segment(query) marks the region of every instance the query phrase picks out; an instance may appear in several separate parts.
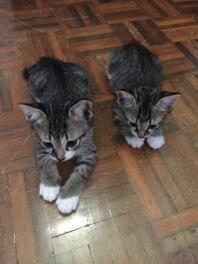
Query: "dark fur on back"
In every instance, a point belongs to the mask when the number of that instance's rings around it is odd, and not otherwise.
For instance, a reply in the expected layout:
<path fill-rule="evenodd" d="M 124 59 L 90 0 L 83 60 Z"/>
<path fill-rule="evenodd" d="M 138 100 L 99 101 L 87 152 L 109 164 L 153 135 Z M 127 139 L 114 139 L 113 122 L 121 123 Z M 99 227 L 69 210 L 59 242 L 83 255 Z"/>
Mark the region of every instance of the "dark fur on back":
<path fill-rule="evenodd" d="M 56 59 L 46 57 L 42 57 L 38 62 L 29 68 L 25 68 L 23 76 L 28 80 L 30 92 L 32 96 L 36 99 L 42 109 L 46 114 L 48 118 L 49 123 L 50 133 L 53 133 L 56 137 L 61 134 L 65 133 L 65 118 L 71 106 L 81 100 L 90 100 L 91 96 L 89 88 L 87 76 L 86 74 L 79 65 L 72 63 L 66 63 Z"/>
<path fill-rule="evenodd" d="M 110 80 L 112 87 L 114 91 L 123 90 L 133 95 L 140 107 L 140 114 L 142 119 L 146 118 L 145 114 L 146 114 L 154 103 L 156 103 L 160 96 L 160 87 L 162 67 L 160 61 L 155 55 L 150 52 L 143 46 L 137 43 L 133 44 L 129 44 L 120 50 L 114 53 L 107 66 L 108 75 L 111 75 Z"/>
<path fill-rule="evenodd" d="M 89 89 L 87 76 L 83 69 L 79 65 L 72 63 L 68 63 L 52 58 L 42 57 L 38 62 L 29 68 L 24 69 L 24 75 L 29 83 L 30 92 L 34 98 L 41 103 L 46 104 L 56 103 L 56 100 L 61 107 L 65 107 L 69 109 L 69 107 L 80 100 L 85 99 L 90 100 L 91 98 L 90 90 Z"/>
<path fill-rule="evenodd" d="M 109 62 L 107 68 L 108 73 L 112 76 L 110 80 L 112 81 L 113 89 L 118 90 L 122 89 L 127 90 L 133 93 L 139 87 L 150 86 L 158 89 L 161 81 L 161 74 L 162 68 L 161 64 L 159 60 L 155 55 L 150 52 L 143 46 L 137 43 L 134 44 L 129 44 L 123 48 L 118 51 L 114 53 Z"/>

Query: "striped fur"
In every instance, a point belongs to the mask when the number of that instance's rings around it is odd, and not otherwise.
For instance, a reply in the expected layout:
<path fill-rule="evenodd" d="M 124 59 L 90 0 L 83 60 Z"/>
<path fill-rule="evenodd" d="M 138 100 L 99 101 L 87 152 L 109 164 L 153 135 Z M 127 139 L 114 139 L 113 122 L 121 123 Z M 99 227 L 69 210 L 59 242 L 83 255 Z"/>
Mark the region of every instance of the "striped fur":
<path fill-rule="evenodd" d="M 107 75 L 112 86 L 114 92 L 117 96 L 117 102 L 114 103 L 113 110 L 115 117 L 120 127 L 121 132 L 128 142 L 138 142 L 130 139 L 134 137 L 146 139 L 150 136 L 157 136 L 162 135 L 162 125 L 165 118 L 168 113 L 175 104 L 179 93 L 163 92 L 160 89 L 162 67 L 158 58 L 144 47 L 137 43 L 134 44 L 130 44 L 115 52 L 110 59 L 107 66 Z M 138 144 L 142 146 L 144 144 Z"/>
<path fill-rule="evenodd" d="M 70 63 L 66 63 L 50 58 L 41 58 L 37 63 L 24 71 L 24 75 L 28 81 L 30 92 L 37 102 L 37 105 L 27 105 L 21 104 L 20 106 L 27 118 L 31 123 L 38 137 L 37 161 L 41 176 L 41 183 L 40 194 L 45 200 L 45 191 L 47 185 L 48 190 L 55 190 L 57 193 L 57 188 L 48 188 L 54 186 L 59 186 L 60 176 L 56 167 L 58 161 L 64 161 L 73 158 L 77 161 L 72 173 L 69 179 L 64 186 L 60 189 L 59 198 L 64 201 L 68 202 L 70 197 L 79 197 L 85 183 L 88 178 L 93 167 L 96 161 L 96 148 L 93 139 L 93 121 L 92 123 L 93 112 L 91 98 L 87 76 L 82 69 L 78 65 Z M 67 207 L 67 209 L 61 213 L 70 213 L 68 208 L 77 209 L 73 206 Z"/>

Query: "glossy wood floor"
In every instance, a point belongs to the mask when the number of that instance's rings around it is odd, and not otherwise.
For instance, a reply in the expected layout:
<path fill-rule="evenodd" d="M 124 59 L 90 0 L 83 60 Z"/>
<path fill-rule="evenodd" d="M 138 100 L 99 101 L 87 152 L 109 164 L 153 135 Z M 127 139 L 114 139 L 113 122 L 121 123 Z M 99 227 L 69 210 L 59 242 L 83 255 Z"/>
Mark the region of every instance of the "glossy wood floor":
<path fill-rule="evenodd" d="M 198 110 L 198 40 L 198 0 L 136 0 L 132 1 L 84 0 L 27 0 L 0 0 L 0 174 L 0 264 L 30 264 L 34 263 L 45 264 L 87 264 L 91 263 L 104 264 L 114 263 L 121 264 L 193 264 L 198 263 L 198 174 L 197 165 L 198 143 L 198 124 L 197 120 Z M 90 78 L 95 106 L 95 138 L 98 149 L 98 163 L 84 192 L 77 212 L 67 217 L 60 216 L 54 204 L 48 204 L 38 197 L 38 176 L 34 153 L 35 147 L 33 135 L 21 112 L 17 108 L 18 102 L 31 102 L 26 83 L 21 74 L 23 67 L 31 65 L 42 55 L 53 56 L 65 60 L 77 62 L 87 69 Z M 182 96 L 174 110 L 167 120 L 165 128 L 166 134 L 166 144 L 160 151 L 154 151 L 145 146 L 140 150 L 130 149 L 121 137 L 112 117 L 111 106 L 114 99 L 104 72 L 106 62 L 112 50 L 132 40 L 138 40 L 159 56 L 164 66 L 164 74 L 163 89 L 182 92 Z M 73 165 L 69 162 L 60 168 L 65 179 Z"/>

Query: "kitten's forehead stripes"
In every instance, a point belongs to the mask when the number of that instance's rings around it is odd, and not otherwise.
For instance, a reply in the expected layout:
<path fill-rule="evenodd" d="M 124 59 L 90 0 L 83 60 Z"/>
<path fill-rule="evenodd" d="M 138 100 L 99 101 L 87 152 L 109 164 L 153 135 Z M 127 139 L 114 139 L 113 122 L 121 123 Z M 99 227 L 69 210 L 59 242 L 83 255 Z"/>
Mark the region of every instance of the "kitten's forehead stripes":
<path fill-rule="evenodd" d="M 140 120 L 140 122 L 147 122 L 151 120 L 151 111 L 152 107 L 157 101 L 159 96 L 156 89 L 151 92 L 150 88 L 146 86 L 145 87 L 143 86 L 144 87 L 140 87 L 136 90 L 135 97 L 136 97 L 139 108 L 139 109 L 136 121 L 137 123 L 137 120 Z"/>
<path fill-rule="evenodd" d="M 67 112 L 66 106 L 61 107 L 59 106 L 57 107 L 51 104 L 47 110 L 47 114 L 49 122 L 49 138 L 53 137 L 54 139 L 59 140 L 62 136 L 67 134 L 66 114 Z"/>

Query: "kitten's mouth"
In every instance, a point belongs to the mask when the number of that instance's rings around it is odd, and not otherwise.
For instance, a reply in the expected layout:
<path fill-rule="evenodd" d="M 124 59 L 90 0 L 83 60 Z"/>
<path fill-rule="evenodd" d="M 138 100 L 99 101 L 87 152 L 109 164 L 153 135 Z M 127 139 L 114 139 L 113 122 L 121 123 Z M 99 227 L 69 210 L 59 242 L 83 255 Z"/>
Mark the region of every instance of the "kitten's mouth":
<path fill-rule="evenodd" d="M 138 133 L 138 137 L 141 138 L 145 138 L 145 134 L 143 135 L 139 135 Z"/>
<path fill-rule="evenodd" d="M 64 162 L 65 160 L 65 158 L 61 159 L 57 159 L 58 162 Z"/>
<path fill-rule="evenodd" d="M 64 162 L 71 159 L 75 156 L 75 152 L 73 151 L 67 151 L 64 155 L 63 157 L 57 157 L 57 154 L 56 156 L 52 154 L 50 155 L 52 159 L 58 162 Z"/>
<path fill-rule="evenodd" d="M 133 136 L 140 138 L 145 138 L 146 137 L 146 133 L 142 133 L 142 134 L 138 132 L 138 133 L 133 131 L 131 132 Z"/>
<path fill-rule="evenodd" d="M 63 162 L 67 160 L 64 158 L 59 159 L 56 157 L 52 155 L 50 155 L 51 159 L 57 162 Z"/>

